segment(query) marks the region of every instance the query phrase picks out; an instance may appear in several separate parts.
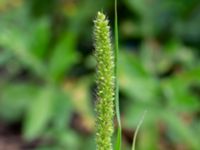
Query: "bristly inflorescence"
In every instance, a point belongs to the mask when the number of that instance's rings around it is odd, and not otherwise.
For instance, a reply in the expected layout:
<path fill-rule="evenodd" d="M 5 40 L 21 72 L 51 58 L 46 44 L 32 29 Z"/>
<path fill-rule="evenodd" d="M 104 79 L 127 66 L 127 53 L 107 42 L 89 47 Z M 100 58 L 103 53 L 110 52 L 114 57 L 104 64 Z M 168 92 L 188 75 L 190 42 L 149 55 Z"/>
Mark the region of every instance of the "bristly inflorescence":
<path fill-rule="evenodd" d="M 110 32 L 109 22 L 106 17 L 102 12 L 98 12 L 97 16 L 94 22 L 94 29 L 95 51 L 95 55 L 97 64 L 96 71 L 97 94 L 98 102 L 97 100 L 96 109 L 97 116 L 96 123 L 96 140 L 97 150 L 112 150 L 112 137 L 114 128 L 113 127 L 114 105 L 114 61 L 112 47 L 111 45 Z"/>

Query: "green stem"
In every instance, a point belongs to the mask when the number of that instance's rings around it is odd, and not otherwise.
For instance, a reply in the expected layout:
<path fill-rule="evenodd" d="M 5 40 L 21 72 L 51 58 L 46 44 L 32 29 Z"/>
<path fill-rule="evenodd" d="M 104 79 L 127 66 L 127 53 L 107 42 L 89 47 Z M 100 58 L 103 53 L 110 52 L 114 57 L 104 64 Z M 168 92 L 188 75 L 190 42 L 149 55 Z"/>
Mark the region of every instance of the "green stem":
<path fill-rule="evenodd" d="M 116 145 L 115 149 L 117 150 L 121 150 L 121 123 L 120 118 L 119 101 L 119 93 L 118 76 L 118 58 L 119 48 L 119 44 L 118 40 L 119 42 L 118 31 L 118 21 L 117 4 L 117 0 L 115 0 L 115 46 L 114 59 L 115 57 L 114 61 L 115 65 L 114 69 L 115 79 L 115 104 L 116 114 L 118 125 L 117 138 Z"/>

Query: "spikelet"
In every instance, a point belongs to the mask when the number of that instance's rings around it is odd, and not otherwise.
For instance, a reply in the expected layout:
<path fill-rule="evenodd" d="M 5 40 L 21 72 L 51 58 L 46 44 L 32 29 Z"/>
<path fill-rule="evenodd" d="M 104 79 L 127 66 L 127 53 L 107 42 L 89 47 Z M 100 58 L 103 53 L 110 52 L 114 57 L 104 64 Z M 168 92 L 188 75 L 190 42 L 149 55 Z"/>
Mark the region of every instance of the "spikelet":
<path fill-rule="evenodd" d="M 97 62 L 96 71 L 97 94 L 96 112 L 97 116 L 96 123 L 96 140 L 97 150 L 112 150 L 112 138 L 114 127 L 113 127 L 114 105 L 114 62 L 110 36 L 110 31 L 109 22 L 106 17 L 102 12 L 98 12 L 96 19 L 94 22 L 94 30 L 95 52 L 95 57 Z"/>

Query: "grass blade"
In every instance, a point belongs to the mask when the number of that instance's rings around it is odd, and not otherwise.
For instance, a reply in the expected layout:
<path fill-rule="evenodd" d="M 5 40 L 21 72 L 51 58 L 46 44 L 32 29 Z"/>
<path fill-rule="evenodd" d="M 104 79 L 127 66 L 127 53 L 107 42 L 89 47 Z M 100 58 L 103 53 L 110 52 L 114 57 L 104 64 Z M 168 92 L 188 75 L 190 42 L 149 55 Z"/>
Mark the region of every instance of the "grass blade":
<path fill-rule="evenodd" d="M 117 137 L 116 145 L 115 150 L 121 150 L 121 123 L 120 118 L 119 101 L 119 95 L 118 78 L 118 53 L 119 49 L 118 36 L 118 22 L 117 5 L 117 0 L 115 0 L 115 53 L 114 51 L 115 59 L 115 69 L 114 67 L 115 73 L 114 71 L 115 77 L 115 102 L 116 114 L 118 126 Z"/>
<path fill-rule="evenodd" d="M 132 150 L 135 150 L 136 140 L 139 130 L 144 120 L 145 116 L 147 112 L 148 111 L 144 111 L 144 112 L 140 121 L 136 128 L 136 129 L 133 140 L 132 146 Z"/>

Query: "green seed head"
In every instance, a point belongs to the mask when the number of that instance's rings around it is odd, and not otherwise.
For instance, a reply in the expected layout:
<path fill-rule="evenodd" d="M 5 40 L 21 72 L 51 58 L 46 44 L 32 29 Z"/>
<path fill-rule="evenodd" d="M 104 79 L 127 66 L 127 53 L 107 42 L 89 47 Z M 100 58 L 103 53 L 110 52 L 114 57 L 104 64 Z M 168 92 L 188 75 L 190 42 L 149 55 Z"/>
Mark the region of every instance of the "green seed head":
<path fill-rule="evenodd" d="M 104 14 L 100 12 L 98 12 L 96 19 L 94 22 L 94 27 L 95 55 L 97 64 L 96 71 L 97 95 L 98 99 L 96 106 L 97 119 L 96 120 L 96 136 L 97 150 L 112 150 L 112 143 L 111 141 L 113 133 L 113 127 L 114 105 L 113 103 L 114 99 L 114 62 L 110 36 L 110 31 L 109 22 Z"/>

